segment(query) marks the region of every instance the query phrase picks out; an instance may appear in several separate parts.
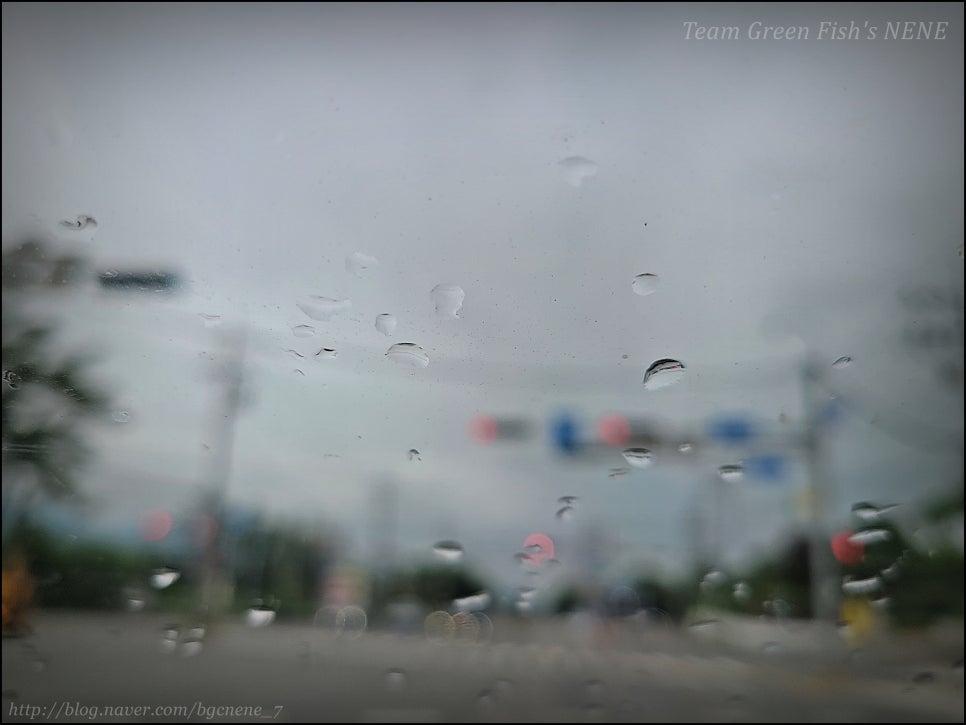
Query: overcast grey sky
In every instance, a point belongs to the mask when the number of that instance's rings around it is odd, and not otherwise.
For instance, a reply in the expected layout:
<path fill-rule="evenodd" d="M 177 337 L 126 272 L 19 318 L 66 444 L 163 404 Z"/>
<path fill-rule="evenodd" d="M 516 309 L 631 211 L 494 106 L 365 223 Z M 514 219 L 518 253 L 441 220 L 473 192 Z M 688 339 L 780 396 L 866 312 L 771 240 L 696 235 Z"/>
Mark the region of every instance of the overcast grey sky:
<path fill-rule="evenodd" d="M 844 524 L 854 499 L 915 502 L 962 479 L 963 389 L 939 384 L 933 354 L 903 344 L 908 327 L 955 320 L 902 306 L 903 289 L 954 289 L 962 295 L 963 181 L 963 13 L 961 5 L 712 6 L 538 5 L 529 6 L 3 5 L 3 242 L 6 247 L 34 234 L 83 251 L 102 269 L 156 266 L 180 270 L 188 284 L 170 300 L 80 291 L 40 302 L 66 321 L 64 341 L 100 352 L 99 377 L 110 382 L 131 421 L 97 429 L 98 458 L 84 485 L 104 503 L 97 522 L 118 527 L 152 506 L 184 510 L 201 488 L 216 393 L 207 359 L 226 355 L 214 336 L 233 323 L 249 327 L 246 370 L 254 399 L 239 421 L 231 493 L 236 500 L 280 513 L 337 522 L 362 555 L 372 485 L 391 480 L 399 489 L 401 547 L 419 553 L 440 537 L 460 538 L 483 568 L 503 570 L 531 531 L 569 537 L 553 516 L 558 495 L 582 496 L 578 519 L 609 527 L 616 560 L 682 561 L 688 547 L 683 517 L 731 452 L 708 450 L 689 465 L 667 463 L 615 480 L 607 477 L 614 462 L 563 463 L 549 451 L 545 417 L 566 407 L 592 421 L 611 409 L 697 427 L 714 414 L 741 410 L 772 426 L 803 415 L 798 368 L 807 350 L 829 363 L 848 354 L 854 364 L 828 375 L 856 410 L 831 434 L 829 459 L 837 494 L 828 502 L 829 524 Z M 735 553 L 766 544 L 795 524 L 805 470 L 795 463 L 782 486 L 734 486 L 729 530 Z M 466 436 L 470 417 L 488 411 L 529 415 L 539 434 L 527 445 L 478 448 Z M 685 380 L 665 390 L 645 391 L 640 381 L 649 363 L 666 356 L 686 362 Z M 888 40 L 887 21 L 949 21 L 945 39 Z M 437 319 L 429 292 L 440 283 L 461 285 L 466 297 L 457 320 Z M 311 320 L 296 304 L 304 294 L 351 300 L 351 308 L 327 321 Z M 424 369 L 398 367 L 383 354 L 393 342 L 416 342 L 431 358 Z M 819 40 L 822 20 L 878 29 L 877 39 Z M 754 40 L 754 24 L 806 27 L 808 39 Z M 733 40 L 686 39 L 688 22 L 740 30 Z M 380 262 L 361 278 L 347 272 L 345 258 L 358 251 Z M 630 282 L 641 272 L 660 276 L 655 294 L 635 296 Z M 69 231 L 58 223 L 82 213 L 97 218 L 97 230 Z M 560 161 L 589 158 L 597 173 L 579 180 Z M 399 325 L 389 338 L 373 326 L 377 313 L 395 314 Z M 309 359 L 323 345 L 339 351 L 335 360 Z M 311 339 L 292 335 L 300 323 L 316 328 Z"/>

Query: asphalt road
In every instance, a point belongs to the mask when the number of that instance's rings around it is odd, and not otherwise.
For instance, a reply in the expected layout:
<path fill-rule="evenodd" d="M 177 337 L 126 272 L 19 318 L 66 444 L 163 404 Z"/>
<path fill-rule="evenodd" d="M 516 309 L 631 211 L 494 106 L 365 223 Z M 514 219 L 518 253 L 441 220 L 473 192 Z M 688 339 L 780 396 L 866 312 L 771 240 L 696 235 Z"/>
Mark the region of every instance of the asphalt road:
<path fill-rule="evenodd" d="M 496 622 L 494 639 L 488 644 L 434 643 L 421 638 L 372 633 L 348 640 L 306 625 L 277 624 L 255 629 L 230 621 L 206 632 L 199 645 L 185 628 L 176 640 L 165 637 L 165 619 L 155 615 L 94 615 L 86 613 L 41 613 L 35 617 L 33 635 L 3 641 L 3 722 L 119 722 L 502 722 L 963 722 L 962 625 L 937 636 L 883 642 L 857 653 L 836 642 L 834 628 L 765 629 L 743 622 L 716 623 L 703 631 L 627 628 L 598 629 L 581 639 L 561 622 Z"/>

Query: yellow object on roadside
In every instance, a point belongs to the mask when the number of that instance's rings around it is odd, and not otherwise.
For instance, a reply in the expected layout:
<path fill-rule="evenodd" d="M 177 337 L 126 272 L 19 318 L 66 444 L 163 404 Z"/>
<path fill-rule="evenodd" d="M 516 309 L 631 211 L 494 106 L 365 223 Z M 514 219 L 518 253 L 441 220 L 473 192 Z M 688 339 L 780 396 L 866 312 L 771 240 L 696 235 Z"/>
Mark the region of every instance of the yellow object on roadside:
<path fill-rule="evenodd" d="M 3 563 L 2 574 L 2 631 L 4 636 L 22 634 L 29 630 L 28 619 L 35 589 L 33 578 L 30 574 L 24 557 L 17 555 L 13 555 Z"/>
<path fill-rule="evenodd" d="M 840 611 L 840 626 L 839 630 L 846 642 L 851 646 L 856 646 L 868 640 L 876 630 L 877 618 L 875 611 L 867 597 L 849 598 L 843 601 Z"/>

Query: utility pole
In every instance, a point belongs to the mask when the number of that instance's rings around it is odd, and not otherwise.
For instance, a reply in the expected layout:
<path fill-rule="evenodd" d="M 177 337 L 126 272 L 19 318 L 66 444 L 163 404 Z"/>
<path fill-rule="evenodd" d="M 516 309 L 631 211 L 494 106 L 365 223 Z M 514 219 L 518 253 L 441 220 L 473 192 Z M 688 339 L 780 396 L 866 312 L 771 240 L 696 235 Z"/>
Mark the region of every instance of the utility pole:
<path fill-rule="evenodd" d="M 830 475 L 825 462 L 818 422 L 824 390 L 820 384 L 824 369 L 821 364 L 807 357 L 802 368 L 802 392 L 804 400 L 805 425 L 803 447 L 808 479 L 808 493 L 810 596 L 813 618 L 833 622 L 838 618 L 839 592 L 837 568 L 833 559 L 827 532 L 824 528 L 826 505 L 831 489 Z"/>
<path fill-rule="evenodd" d="M 219 388 L 218 400 L 215 406 L 210 451 L 205 477 L 206 490 L 204 505 L 206 531 L 201 546 L 201 576 L 200 589 L 202 613 L 211 618 L 216 618 L 223 614 L 230 601 L 231 592 L 229 540 L 225 530 L 228 487 L 230 480 L 237 419 L 242 400 L 242 388 L 244 376 L 244 362 L 247 339 L 245 329 L 226 330 L 222 352 L 224 360 L 215 380 Z"/>

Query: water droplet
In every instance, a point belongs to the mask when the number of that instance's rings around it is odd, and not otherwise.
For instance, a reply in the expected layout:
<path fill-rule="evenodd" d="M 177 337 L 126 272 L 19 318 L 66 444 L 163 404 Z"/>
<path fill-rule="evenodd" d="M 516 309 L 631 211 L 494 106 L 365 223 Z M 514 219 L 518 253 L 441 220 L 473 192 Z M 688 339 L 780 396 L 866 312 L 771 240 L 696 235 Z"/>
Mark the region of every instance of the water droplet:
<path fill-rule="evenodd" d="M 898 576 L 900 567 L 900 563 L 897 559 L 897 561 L 885 568 L 880 571 L 881 575 L 886 579 L 893 580 Z"/>
<path fill-rule="evenodd" d="M 421 461 L 421 457 L 419 451 L 413 448 L 409 450 L 407 454 L 410 461 L 415 460 Z"/>
<path fill-rule="evenodd" d="M 134 613 L 142 611 L 146 605 L 146 600 L 136 597 L 132 597 L 127 599 L 126 606 L 127 611 Z"/>
<path fill-rule="evenodd" d="M 356 252 L 346 257 L 345 264 L 346 271 L 358 277 L 363 278 L 367 277 L 370 271 L 380 263 L 376 257 L 359 252 Z"/>
<path fill-rule="evenodd" d="M 452 603 L 453 608 L 460 612 L 468 613 L 486 609 L 491 604 L 492 598 L 488 591 L 480 591 L 475 594 L 460 598 L 454 599 Z"/>
<path fill-rule="evenodd" d="M 368 618 L 365 610 L 356 605 L 350 605 L 341 608 L 336 612 L 334 625 L 339 636 L 348 639 L 355 639 L 361 636 L 367 628 Z"/>
<path fill-rule="evenodd" d="M 577 503 L 579 497 L 567 495 L 569 496 L 562 496 L 558 499 L 558 503 L 567 506 L 572 506 Z"/>
<path fill-rule="evenodd" d="M 391 669 L 387 671 L 384 679 L 385 689 L 390 692 L 400 692 L 405 689 L 407 680 L 406 673 L 401 669 Z"/>
<path fill-rule="evenodd" d="M 202 640 L 192 639 L 187 639 L 182 642 L 180 652 L 183 657 L 191 657 L 196 656 L 201 653 L 203 645 Z"/>
<path fill-rule="evenodd" d="M 634 293 L 640 296 L 646 296 L 654 293 L 657 289 L 659 282 L 659 278 L 657 274 L 645 273 L 635 276 L 632 282 L 632 289 Z"/>
<path fill-rule="evenodd" d="M 305 376 L 305 372 L 300 369 L 294 369 L 294 372 L 297 373 L 302 376 Z"/>
<path fill-rule="evenodd" d="M 452 540 L 445 540 L 435 543 L 433 551 L 437 558 L 448 563 L 454 563 L 462 560 L 464 553 L 463 547 L 459 542 Z"/>
<path fill-rule="evenodd" d="M 683 442 L 678 447 L 679 452 L 685 454 L 690 453 L 693 449 L 693 445 L 688 442 Z"/>
<path fill-rule="evenodd" d="M 927 671 L 917 673 L 912 679 L 912 682 L 916 684 L 925 684 L 932 683 L 936 681 L 936 676 L 934 672 Z"/>
<path fill-rule="evenodd" d="M 130 414 L 129 411 L 123 409 L 119 409 L 112 412 L 112 418 L 114 422 L 123 424 L 129 422 L 130 418 Z"/>
<path fill-rule="evenodd" d="M 477 696 L 477 705 L 482 710 L 490 710 L 496 705 L 496 696 L 490 689 L 485 689 Z"/>
<path fill-rule="evenodd" d="M 251 627 L 263 627 L 269 625 L 275 620 L 276 612 L 269 607 L 262 605 L 257 605 L 248 609 L 246 613 L 246 624 Z"/>
<path fill-rule="evenodd" d="M 861 579 L 856 579 L 850 576 L 846 576 L 843 580 L 842 587 L 843 592 L 850 594 L 862 594 L 876 592 L 881 588 L 881 579 L 877 576 Z"/>
<path fill-rule="evenodd" d="M 150 578 L 150 585 L 156 589 L 166 589 L 177 581 L 180 577 L 180 571 L 165 567 L 154 571 Z"/>
<path fill-rule="evenodd" d="M 715 569 L 711 569 L 704 576 L 701 583 L 706 584 L 712 587 L 717 587 L 723 585 L 727 580 L 727 575 L 722 571 Z"/>
<path fill-rule="evenodd" d="M 375 329 L 386 336 L 391 336 L 397 326 L 397 318 L 393 315 L 388 313 L 378 314 L 375 320 Z"/>
<path fill-rule="evenodd" d="M 854 360 L 849 356 L 843 356 L 838 358 L 832 363 L 832 367 L 838 369 L 844 368 L 849 366 Z"/>
<path fill-rule="evenodd" d="M 297 358 L 302 359 L 304 358 L 304 355 L 293 349 L 286 349 L 285 352 L 286 352 Z"/>
<path fill-rule="evenodd" d="M 441 319 L 459 319 L 458 313 L 462 306 L 465 296 L 463 289 L 457 285 L 447 284 L 438 284 L 431 290 L 430 294 L 435 310 L 437 317 Z"/>
<path fill-rule="evenodd" d="M 209 314 L 203 313 L 199 313 L 199 316 L 203 321 L 206 328 L 214 327 L 222 323 L 222 317 L 219 315 Z"/>
<path fill-rule="evenodd" d="M 321 321 L 328 320 L 334 315 L 343 312 L 351 307 L 351 301 L 347 299 L 337 299 L 316 295 L 305 295 L 297 299 L 296 304 L 299 309 L 310 318 Z"/>
<path fill-rule="evenodd" d="M 398 343 L 390 346 L 385 355 L 395 362 L 404 365 L 412 367 L 423 368 L 427 367 L 429 363 L 429 358 L 424 349 L 413 343 Z"/>
<path fill-rule="evenodd" d="M 685 367 L 683 363 L 679 361 L 671 359 L 661 359 L 652 363 L 648 368 L 643 379 L 643 385 L 646 390 L 655 390 L 667 387 L 680 381 L 684 375 Z"/>
<path fill-rule="evenodd" d="M 65 219 L 59 222 L 60 226 L 73 230 L 81 230 L 89 228 L 96 228 L 98 224 L 95 218 L 91 216 L 82 214 L 77 216 L 75 220 Z"/>
<path fill-rule="evenodd" d="M 852 507 L 852 513 L 863 521 L 870 522 L 876 521 L 884 514 L 898 507 L 898 504 L 879 506 L 869 502 L 863 501 L 855 503 Z"/>
<path fill-rule="evenodd" d="M 302 338 L 314 336 L 315 330 L 312 326 L 308 325 L 297 325 L 292 328 L 292 332 L 294 336 Z"/>
<path fill-rule="evenodd" d="M 728 464 L 719 466 L 718 473 L 722 480 L 728 482 L 734 482 L 741 481 L 744 476 L 744 471 L 742 466 L 737 464 Z"/>
<path fill-rule="evenodd" d="M 3 379 L 4 381 L 10 389 L 18 389 L 21 378 L 17 373 L 12 370 L 3 370 Z"/>
<path fill-rule="evenodd" d="M 626 476 L 630 473 L 630 469 L 622 467 L 616 468 L 611 468 L 608 474 L 608 478 L 617 478 Z"/>
<path fill-rule="evenodd" d="M 453 615 L 453 620 L 455 628 L 454 635 L 455 641 L 467 644 L 475 643 L 479 635 L 480 627 L 480 623 L 473 614 L 466 612 L 460 612 Z"/>
<path fill-rule="evenodd" d="M 691 623 L 689 626 L 689 631 L 700 634 L 712 634 L 718 631 L 720 627 L 721 621 L 717 619 L 704 619 Z"/>
<path fill-rule="evenodd" d="M 628 448 L 621 452 L 623 457 L 628 464 L 636 468 L 647 468 L 653 463 L 653 455 L 650 450 L 643 448 Z"/>
<path fill-rule="evenodd" d="M 773 656 L 782 653 L 783 649 L 779 642 L 769 641 L 762 644 L 761 649 L 762 653 L 766 655 Z"/>
<path fill-rule="evenodd" d="M 884 529 L 869 529 L 854 533 L 848 540 L 852 543 L 857 543 L 866 544 L 879 543 L 887 540 L 891 538 L 891 531 Z"/>
<path fill-rule="evenodd" d="M 564 521 L 568 521 L 572 519 L 574 515 L 574 508 L 571 506 L 564 506 L 557 511 L 555 515 L 558 520 Z"/>
<path fill-rule="evenodd" d="M 332 348 L 324 347 L 317 351 L 314 355 L 315 358 L 321 360 L 328 360 L 335 359 L 338 355 L 337 351 Z"/>
<path fill-rule="evenodd" d="M 452 616 L 448 613 L 440 610 L 431 613 L 424 619 L 424 630 L 427 640 L 438 644 L 443 643 L 452 638 L 455 628 Z"/>
<path fill-rule="evenodd" d="M 585 179 L 597 176 L 599 166 L 591 160 L 584 157 L 576 156 L 572 156 L 562 159 L 559 163 L 565 182 L 575 188 L 581 187 Z"/>
<path fill-rule="evenodd" d="M 737 582 L 733 588 L 733 597 L 737 602 L 742 604 L 746 603 L 750 600 L 751 592 L 749 585 L 744 582 Z"/>
<path fill-rule="evenodd" d="M 176 630 L 172 632 L 164 632 L 160 641 L 159 646 L 160 651 L 165 654 L 171 654 L 176 651 L 178 643 L 178 633 Z"/>

